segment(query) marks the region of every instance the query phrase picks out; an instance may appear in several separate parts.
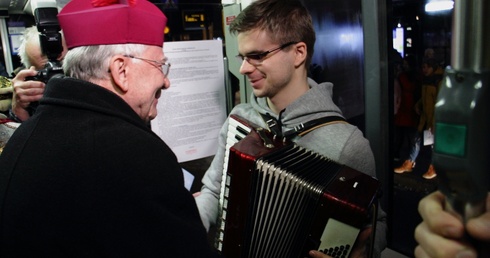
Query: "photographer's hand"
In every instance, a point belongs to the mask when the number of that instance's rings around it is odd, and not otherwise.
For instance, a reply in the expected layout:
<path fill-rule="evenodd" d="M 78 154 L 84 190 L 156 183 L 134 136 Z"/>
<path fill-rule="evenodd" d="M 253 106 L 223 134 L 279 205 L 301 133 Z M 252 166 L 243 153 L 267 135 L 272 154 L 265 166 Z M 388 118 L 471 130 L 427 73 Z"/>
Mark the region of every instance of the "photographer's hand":
<path fill-rule="evenodd" d="M 43 95 L 45 87 L 45 83 L 40 81 L 28 80 L 26 82 L 26 78 L 30 76 L 34 76 L 38 73 L 33 66 L 29 69 L 25 69 L 19 72 L 12 80 L 13 91 L 12 108 L 12 112 L 16 115 L 19 120 L 23 121 L 27 120 L 30 116 L 27 108 L 31 102 L 35 102 L 40 100 Z"/>

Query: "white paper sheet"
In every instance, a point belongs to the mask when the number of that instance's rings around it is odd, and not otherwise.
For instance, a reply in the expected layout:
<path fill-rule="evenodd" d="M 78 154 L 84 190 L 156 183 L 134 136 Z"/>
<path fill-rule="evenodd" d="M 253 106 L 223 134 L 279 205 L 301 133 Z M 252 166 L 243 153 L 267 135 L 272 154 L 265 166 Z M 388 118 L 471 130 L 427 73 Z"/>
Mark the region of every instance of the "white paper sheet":
<path fill-rule="evenodd" d="M 423 145 L 425 146 L 434 144 L 434 136 L 430 130 L 424 130 L 423 133 Z"/>
<path fill-rule="evenodd" d="M 179 162 L 184 162 L 214 155 L 216 151 L 219 131 L 226 118 L 226 96 L 224 78 L 223 50 L 222 41 L 218 40 L 201 40 L 195 41 L 164 42 L 164 53 L 171 64 L 169 78 L 171 85 L 169 89 L 163 91 L 157 106 L 158 114 L 151 124 L 152 130 L 164 140 L 176 154 Z"/>

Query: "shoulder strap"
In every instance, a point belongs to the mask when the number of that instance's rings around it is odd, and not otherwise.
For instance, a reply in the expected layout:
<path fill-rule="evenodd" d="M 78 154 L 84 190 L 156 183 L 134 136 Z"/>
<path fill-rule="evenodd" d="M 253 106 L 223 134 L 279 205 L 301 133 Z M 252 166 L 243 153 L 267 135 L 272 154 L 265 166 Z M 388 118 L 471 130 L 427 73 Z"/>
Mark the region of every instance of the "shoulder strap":
<path fill-rule="evenodd" d="M 273 117 L 267 114 L 263 114 L 257 111 L 261 116 L 267 125 L 269 130 L 276 136 L 282 137 L 282 131 L 281 126 L 282 128 L 281 122 L 276 119 Z"/>
<path fill-rule="evenodd" d="M 297 135 L 302 136 L 320 127 L 335 123 L 346 123 L 345 118 L 338 116 L 332 116 L 324 117 L 316 119 L 300 124 L 292 129 L 282 134 L 281 127 L 282 127 L 281 122 L 277 120 L 273 117 L 265 114 L 259 113 L 268 126 L 274 135 L 288 139 L 293 137 Z"/>
<path fill-rule="evenodd" d="M 303 123 L 284 133 L 284 138 L 288 138 L 292 137 L 296 135 L 302 136 L 320 127 L 336 123 L 346 123 L 345 119 L 343 117 L 337 116 L 327 116 L 329 117 L 324 117 L 312 120 L 305 123 Z"/>

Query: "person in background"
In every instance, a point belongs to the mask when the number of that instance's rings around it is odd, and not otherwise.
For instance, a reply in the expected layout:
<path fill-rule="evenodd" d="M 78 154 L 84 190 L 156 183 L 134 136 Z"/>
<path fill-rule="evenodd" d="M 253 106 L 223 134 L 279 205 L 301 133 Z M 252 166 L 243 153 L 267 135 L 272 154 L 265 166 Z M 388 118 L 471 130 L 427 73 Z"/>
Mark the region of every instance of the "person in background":
<path fill-rule="evenodd" d="M 423 78 L 422 81 L 421 96 L 420 100 L 415 104 L 416 111 L 420 116 L 420 118 L 418 126 L 418 130 L 421 135 L 423 135 L 424 131 L 428 129 L 433 135 L 434 131 L 435 119 L 434 115 L 437 96 L 442 78 L 442 74 L 434 72 L 440 68 L 436 60 L 432 58 L 427 59 L 423 60 L 422 67 Z M 430 164 L 427 172 L 422 175 L 423 178 L 428 179 L 432 179 L 437 176 L 436 172 L 432 164 Z M 433 145 L 431 143 L 431 148 Z"/>
<path fill-rule="evenodd" d="M 434 74 L 437 76 L 441 76 L 441 78 L 444 74 L 445 63 L 444 62 L 441 57 L 442 54 L 439 51 L 439 53 L 432 48 L 426 48 L 424 52 L 424 55 L 423 60 L 434 60 L 437 64 L 437 66 L 435 70 L 434 69 Z"/>
<path fill-rule="evenodd" d="M 260 126 L 271 129 L 279 136 L 303 123 L 325 117 L 342 117 L 341 110 L 332 102 L 332 83 L 319 84 L 307 77 L 307 69 L 310 65 L 316 37 L 311 18 L 306 8 L 298 0 L 256 0 L 245 8 L 233 21 L 230 26 L 230 31 L 237 34 L 239 58 L 241 62 L 240 73 L 246 75 L 253 89 L 250 103 L 238 105 L 230 112 Z M 345 122 L 339 122 L 320 127 L 302 136 L 296 135 L 291 139 L 297 144 L 374 177 L 376 175 L 374 157 L 368 142 L 358 128 Z M 202 181 L 203 186 L 200 192 L 195 194 L 201 217 L 208 230 L 218 219 L 218 205 L 223 169 L 228 124 L 229 120 L 226 120 L 220 132 L 217 152 Z M 386 244 L 386 215 L 380 208 L 377 220 L 374 257 L 379 257 Z M 358 250 L 353 251 L 353 257 L 364 257 L 367 247 L 361 244 Z M 360 234 L 368 237 L 372 228 L 368 227 Z M 265 121 L 273 122 L 270 127 Z"/>
<path fill-rule="evenodd" d="M 28 76 L 33 76 L 37 74 L 37 71 L 43 69 L 48 60 L 46 56 L 42 54 L 40 43 L 39 34 L 36 26 L 30 26 L 24 31 L 18 51 L 18 54 L 21 60 L 22 65 L 14 71 L 14 78 L 10 79 L 6 77 L 0 77 L 0 111 L 3 115 L 0 124 L 0 133 L 2 136 L 0 142 L 0 148 L 2 149 L 8 141 L 13 132 L 18 128 L 23 121 L 30 117 L 33 112 L 35 107 L 42 96 L 44 91 L 45 83 L 40 81 L 31 80 L 27 80 Z M 60 61 L 66 52 L 66 46 L 63 40 L 63 45 L 64 49 L 59 58 Z M 30 69 L 25 69 L 25 67 L 30 67 Z"/>
<path fill-rule="evenodd" d="M 463 223 L 459 217 L 450 212 L 445 210 L 446 204 L 446 198 L 439 190 L 426 196 L 419 202 L 418 211 L 422 218 L 422 222 L 417 226 L 414 233 L 415 239 L 418 244 L 414 251 L 415 257 L 420 258 L 430 257 L 435 258 L 444 258 L 463 257 L 468 258 L 485 257 L 489 257 L 490 253 L 490 194 L 487 195 L 486 204 L 484 213 Z M 468 241 L 468 236 L 474 239 L 472 242 Z M 480 252 L 478 257 L 477 251 Z"/>
<path fill-rule="evenodd" d="M 403 70 L 399 75 L 397 79 L 399 81 L 400 89 L 400 106 L 394 118 L 395 124 L 395 155 L 402 158 L 404 161 L 402 165 L 394 169 L 395 173 L 411 172 L 413 167 L 415 166 L 415 162 L 420 150 L 420 135 L 417 128 L 419 121 L 419 115 L 416 113 L 415 106 L 420 97 L 421 86 L 422 80 L 422 76 L 417 67 L 416 61 L 414 55 L 404 57 L 403 62 Z M 408 150 L 404 147 L 407 146 Z"/>
<path fill-rule="evenodd" d="M 168 18 L 154 4 L 145 0 L 129 1 L 105 1 L 71 0 L 57 15 L 69 49 L 62 66 L 66 77 L 54 77 L 50 79 L 36 112 L 15 131 L 0 156 L 0 257 L 217 257 L 216 253 L 210 246 L 192 194 L 185 189 L 182 171 L 173 152 L 146 124 L 157 115 L 156 106 L 162 91 L 170 86 L 168 75 L 170 67 L 163 52 L 164 30 Z"/>
<path fill-rule="evenodd" d="M 28 77 L 36 76 L 39 70 L 44 69 L 48 60 L 47 56 L 42 53 L 39 36 L 39 32 L 36 26 L 30 26 L 24 31 L 22 40 L 18 50 L 18 54 L 21 60 L 22 66 L 16 69 L 15 76 L 12 80 L 13 90 L 12 104 L 9 113 L 9 118 L 16 122 L 20 123 L 28 119 L 34 112 L 30 107 L 31 103 L 37 103 L 43 95 L 45 88 L 45 84 L 43 81 L 35 80 L 27 80 Z M 62 61 L 67 51 L 67 50 L 65 41 L 62 39 L 63 50 L 57 60 Z"/>
<path fill-rule="evenodd" d="M 420 117 L 417 127 L 418 135 L 417 139 L 419 147 L 423 140 L 424 131 L 429 131 L 433 133 L 435 120 L 434 116 L 435 106 L 437 95 L 442 78 L 442 75 L 434 73 L 438 67 L 438 65 L 435 59 L 430 58 L 428 59 L 424 59 L 422 63 L 422 75 L 423 73 L 421 92 L 421 96 L 415 105 L 415 111 Z M 419 152 L 417 152 L 417 155 L 410 155 L 410 159 L 406 160 L 400 167 L 394 169 L 397 174 L 398 173 L 411 172 L 415 165 L 415 160 Z M 437 174 L 432 164 L 430 164 L 426 172 L 421 176 L 426 179 L 431 179 L 436 178 Z"/>
<path fill-rule="evenodd" d="M 41 45 L 40 40 L 40 34 L 36 25 L 27 27 L 23 33 L 21 40 L 21 43 L 18 49 L 18 55 L 21 62 L 21 66 L 15 70 L 17 70 L 16 74 L 23 69 L 30 69 L 28 68 L 33 67 L 38 70 L 43 69 L 48 60 L 47 56 L 42 53 Z M 66 53 L 66 49 L 65 48 L 62 54 L 59 59 L 60 61 Z"/>

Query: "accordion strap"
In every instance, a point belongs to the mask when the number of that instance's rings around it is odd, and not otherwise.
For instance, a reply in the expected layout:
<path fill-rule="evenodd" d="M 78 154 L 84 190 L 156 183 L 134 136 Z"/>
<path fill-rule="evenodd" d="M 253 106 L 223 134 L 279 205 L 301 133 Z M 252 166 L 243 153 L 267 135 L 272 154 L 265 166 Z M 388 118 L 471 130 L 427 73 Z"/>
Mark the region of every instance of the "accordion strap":
<path fill-rule="evenodd" d="M 338 116 L 329 116 L 316 119 L 303 123 L 301 123 L 283 134 L 281 131 L 281 125 L 280 121 L 278 121 L 273 117 L 266 114 L 259 113 L 267 124 L 269 128 L 274 134 L 274 135 L 282 137 L 286 139 L 292 138 L 297 135 L 302 136 L 320 127 L 336 123 L 346 123 L 345 118 Z"/>
<path fill-rule="evenodd" d="M 296 135 L 301 136 L 305 135 L 310 132 L 320 127 L 336 123 L 346 123 L 345 119 L 339 116 L 327 116 L 329 117 L 324 117 L 312 120 L 305 123 L 301 123 L 300 125 L 296 126 L 292 129 L 284 133 L 284 138 L 288 138 L 292 137 Z"/>

